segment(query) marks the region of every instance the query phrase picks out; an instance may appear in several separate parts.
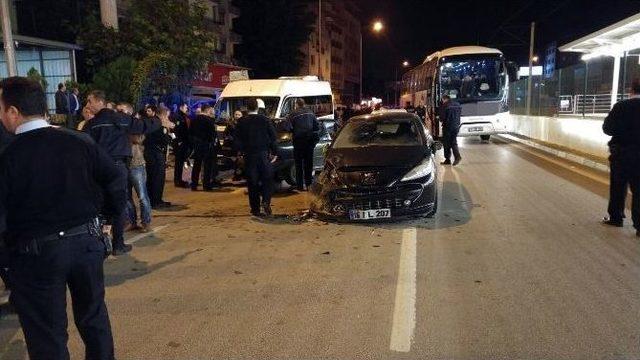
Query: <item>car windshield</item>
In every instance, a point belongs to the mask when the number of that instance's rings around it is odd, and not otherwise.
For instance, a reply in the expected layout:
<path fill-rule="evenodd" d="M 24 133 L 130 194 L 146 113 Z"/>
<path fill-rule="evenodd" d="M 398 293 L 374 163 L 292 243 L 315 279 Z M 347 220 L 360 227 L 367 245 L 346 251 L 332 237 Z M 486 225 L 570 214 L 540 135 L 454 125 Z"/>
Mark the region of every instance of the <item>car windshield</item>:
<path fill-rule="evenodd" d="M 247 111 L 247 103 L 249 99 L 258 99 L 263 101 L 266 109 L 258 111 L 269 118 L 274 118 L 279 104 L 280 98 L 278 97 L 230 97 L 228 98 L 221 98 L 215 106 L 215 114 L 216 118 L 221 119 L 228 120 L 233 113 L 237 110 L 243 111 Z"/>
<path fill-rule="evenodd" d="M 501 59 L 494 57 L 466 57 L 456 56 L 444 58 L 440 66 L 440 77 L 441 95 L 447 95 L 460 102 L 464 102 L 488 100 L 497 100 L 501 98 L 503 86 L 503 68 Z"/>
<path fill-rule="evenodd" d="M 356 121 L 348 123 L 339 133 L 334 143 L 333 148 L 338 149 L 363 147 L 372 146 L 419 146 L 424 143 L 415 122 L 411 120 L 391 120 L 389 121 Z"/>

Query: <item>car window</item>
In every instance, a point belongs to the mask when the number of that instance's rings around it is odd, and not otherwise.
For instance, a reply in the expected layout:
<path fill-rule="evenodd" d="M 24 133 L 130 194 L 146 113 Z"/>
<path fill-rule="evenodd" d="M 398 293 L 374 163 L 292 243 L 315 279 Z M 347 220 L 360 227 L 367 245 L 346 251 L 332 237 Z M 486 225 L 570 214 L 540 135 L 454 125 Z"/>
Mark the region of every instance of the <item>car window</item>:
<path fill-rule="evenodd" d="M 338 149 L 343 148 L 353 148 L 369 146 L 419 146 L 423 144 L 422 136 L 414 121 L 406 120 L 393 120 L 391 121 L 358 121 L 348 123 L 338 135 L 334 144 L 334 148 Z"/>
<path fill-rule="evenodd" d="M 333 107 L 332 98 L 329 94 L 325 96 L 317 96 L 301 97 L 305 102 L 306 106 L 312 110 L 317 117 L 327 116 L 333 114 Z M 289 115 L 295 108 L 295 103 L 296 99 L 300 97 L 290 97 L 285 100 L 281 112 L 281 117 L 285 117 Z"/>

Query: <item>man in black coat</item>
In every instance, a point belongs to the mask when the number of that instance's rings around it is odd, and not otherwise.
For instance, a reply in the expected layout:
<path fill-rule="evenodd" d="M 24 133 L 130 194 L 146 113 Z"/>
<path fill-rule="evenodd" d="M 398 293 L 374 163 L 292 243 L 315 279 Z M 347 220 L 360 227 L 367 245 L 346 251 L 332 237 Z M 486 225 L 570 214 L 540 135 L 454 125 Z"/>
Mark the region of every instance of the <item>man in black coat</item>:
<path fill-rule="evenodd" d="M 441 163 L 444 165 L 451 165 L 451 154 L 453 151 L 454 159 L 453 166 L 456 166 L 462 159 L 458 148 L 457 139 L 461 124 L 461 106 L 458 102 L 454 101 L 447 95 L 443 95 L 442 99 L 441 114 L 440 118 L 441 118 L 443 130 L 442 142 L 443 140 L 444 155 L 445 161 Z"/>
<path fill-rule="evenodd" d="M 312 183 L 313 162 L 315 146 L 319 142 L 320 126 L 319 122 L 314 112 L 307 108 L 303 98 L 297 98 L 295 102 L 297 108 L 287 118 L 293 138 L 294 154 L 296 173 L 296 183 L 298 191 L 303 191 L 305 186 L 308 190 Z"/>
<path fill-rule="evenodd" d="M 603 125 L 603 132 L 612 137 L 609 143 L 610 153 L 610 196 L 608 210 L 609 216 L 603 219 L 603 224 L 619 227 L 623 226 L 626 195 L 629 187 L 633 195 L 632 204 L 632 220 L 638 237 L 640 237 L 640 117 L 640 80 L 635 80 L 632 86 L 632 98 L 617 103 L 606 118 Z"/>
<path fill-rule="evenodd" d="M 146 117 L 143 121 L 147 130 L 144 142 L 144 155 L 146 163 L 147 177 L 147 188 L 152 208 L 155 209 L 168 207 L 172 205 L 171 203 L 163 200 L 164 188 L 166 177 L 166 160 L 168 147 L 171 141 L 169 134 L 169 130 L 163 125 L 158 112 L 160 111 L 156 106 L 152 105 L 146 108 Z M 163 112 L 169 110 L 161 109 Z"/>
<path fill-rule="evenodd" d="M 218 141 L 215 121 L 213 117 L 213 108 L 207 104 L 202 107 L 201 114 L 197 115 L 191 124 L 190 131 L 191 144 L 194 150 L 194 163 L 192 171 L 192 176 L 191 189 L 195 192 L 198 188 L 201 172 L 202 170 L 202 177 L 203 189 L 210 192 L 214 187 L 218 186 L 216 179 L 217 173 L 217 157 Z"/>
<path fill-rule="evenodd" d="M 18 314 L 30 359 L 69 359 L 67 327 L 67 287 L 73 304 L 74 320 L 85 346 L 84 359 L 114 359 L 114 346 L 107 308 L 104 301 L 105 292 L 103 266 L 106 248 L 102 240 L 100 227 L 96 219 L 99 213 L 114 214 L 123 212 L 126 199 L 126 179 L 117 168 L 112 158 L 87 135 L 73 131 L 51 127 L 45 119 L 47 105 L 44 91 L 39 83 L 26 78 L 12 77 L 0 82 L 0 117 L 7 130 L 17 135 L 0 157 L 0 235 L 7 243 L 8 261 L 0 270 L 4 271 L 12 292 L 10 301 Z"/>
<path fill-rule="evenodd" d="M 107 101 L 104 92 L 98 90 L 94 90 L 88 95 L 87 104 L 91 112 L 95 115 L 93 119 L 87 123 L 83 131 L 91 136 L 96 143 L 105 151 L 110 155 L 115 165 L 124 178 L 128 178 L 128 168 L 132 153 L 131 143 L 128 136 L 135 130 L 132 127 L 132 118 L 128 116 L 106 108 Z M 115 214 L 108 220 L 112 226 L 113 240 L 113 254 L 118 255 L 129 252 L 132 246 L 124 243 L 124 231 L 126 219 L 126 214 L 123 208 L 122 213 Z M 125 182 L 122 189 L 126 194 L 127 190 L 127 183 Z"/>
<path fill-rule="evenodd" d="M 258 103 L 256 99 L 248 99 L 247 104 L 247 109 L 249 113 L 241 118 L 236 126 L 235 145 L 238 151 L 244 156 L 251 214 L 257 216 L 265 215 L 270 216 L 272 212 L 271 207 L 271 200 L 273 192 L 273 170 L 272 163 L 276 160 L 278 150 L 275 126 L 268 117 L 258 114 Z"/>
<path fill-rule="evenodd" d="M 13 135 L 8 132 L 1 123 L 0 126 L 0 155 L 3 151 L 9 144 L 12 139 Z"/>
<path fill-rule="evenodd" d="M 177 187 L 185 187 L 188 185 L 182 179 L 182 173 L 184 165 L 188 158 L 191 151 L 189 128 L 190 120 L 188 115 L 189 109 L 188 104 L 184 103 L 179 106 L 178 111 L 174 114 L 171 119 L 175 126 L 174 131 L 176 138 L 174 142 L 175 144 L 174 153 L 175 157 L 174 180 L 174 185 Z"/>
<path fill-rule="evenodd" d="M 62 83 L 58 83 L 58 90 L 55 94 L 55 101 L 56 107 L 55 114 L 61 114 L 68 115 L 70 111 L 69 97 L 66 91 L 66 86 Z"/>

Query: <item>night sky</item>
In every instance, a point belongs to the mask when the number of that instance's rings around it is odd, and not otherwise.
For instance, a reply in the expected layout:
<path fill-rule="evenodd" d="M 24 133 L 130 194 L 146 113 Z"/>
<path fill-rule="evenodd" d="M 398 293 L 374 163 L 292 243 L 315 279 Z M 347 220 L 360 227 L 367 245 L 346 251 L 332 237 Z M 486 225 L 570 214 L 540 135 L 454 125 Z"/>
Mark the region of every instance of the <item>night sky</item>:
<path fill-rule="evenodd" d="M 529 30 L 531 21 L 536 21 L 536 52 L 543 60 L 545 49 L 553 40 L 562 45 L 640 12 L 640 0 L 522 0 L 492 1 L 448 0 L 439 2 L 428 0 L 356 0 L 362 9 L 361 18 L 364 25 L 378 18 L 384 21 L 386 28 L 384 34 L 374 35 L 370 30 L 364 33 L 364 80 L 365 95 L 383 95 L 385 81 L 393 81 L 397 67 L 406 59 L 413 65 L 421 62 L 428 54 L 441 49 L 453 46 L 478 44 L 502 49 L 508 59 L 523 64 L 527 62 L 529 47 Z"/>

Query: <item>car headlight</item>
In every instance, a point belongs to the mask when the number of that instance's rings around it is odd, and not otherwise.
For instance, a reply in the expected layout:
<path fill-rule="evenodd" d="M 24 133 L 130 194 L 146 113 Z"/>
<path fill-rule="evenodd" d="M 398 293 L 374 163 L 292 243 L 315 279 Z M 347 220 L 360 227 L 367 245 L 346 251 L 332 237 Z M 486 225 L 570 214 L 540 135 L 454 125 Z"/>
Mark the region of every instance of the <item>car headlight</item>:
<path fill-rule="evenodd" d="M 401 181 L 408 181 L 423 178 L 432 174 L 434 170 L 434 164 L 432 159 L 428 158 L 415 167 L 404 176 Z"/>

